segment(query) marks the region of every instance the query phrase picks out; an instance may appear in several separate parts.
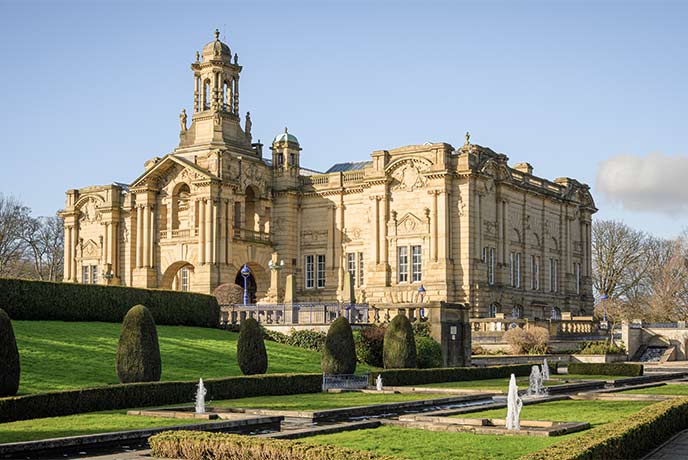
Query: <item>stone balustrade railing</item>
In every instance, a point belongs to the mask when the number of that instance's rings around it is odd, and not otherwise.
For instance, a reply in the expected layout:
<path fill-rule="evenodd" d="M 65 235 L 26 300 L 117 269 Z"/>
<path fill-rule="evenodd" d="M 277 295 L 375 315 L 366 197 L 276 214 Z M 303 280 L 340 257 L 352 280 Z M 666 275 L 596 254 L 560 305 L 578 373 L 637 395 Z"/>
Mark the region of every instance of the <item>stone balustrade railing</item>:
<path fill-rule="evenodd" d="M 166 239 L 184 239 L 193 238 L 198 236 L 198 228 L 191 229 L 182 229 L 162 230 L 159 232 L 161 240 Z"/>
<path fill-rule="evenodd" d="M 266 232 L 257 231 L 249 229 L 235 228 L 234 231 L 234 238 L 239 240 L 255 242 L 264 243 L 270 243 L 271 239 L 270 233 Z"/>
<path fill-rule="evenodd" d="M 519 319 L 497 318 L 477 318 L 471 320 L 471 328 L 475 336 L 493 336 L 502 334 L 508 330 L 517 327 L 528 329 L 532 327 L 541 327 L 547 329 L 551 338 L 559 338 L 592 337 L 604 335 L 599 327 L 599 323 L 589 320 L 574 319 L 568 320 L 539 320 Z"/>

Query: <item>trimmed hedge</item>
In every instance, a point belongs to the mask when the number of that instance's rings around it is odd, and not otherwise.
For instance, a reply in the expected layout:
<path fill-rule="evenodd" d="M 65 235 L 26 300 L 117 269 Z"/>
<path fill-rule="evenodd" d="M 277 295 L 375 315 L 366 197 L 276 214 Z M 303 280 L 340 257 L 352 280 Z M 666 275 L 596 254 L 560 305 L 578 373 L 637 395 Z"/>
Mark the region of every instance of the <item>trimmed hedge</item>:
<path fill-rule="evenodd" d="M 329 327 L 321 356 L 321 368 L 324 374 L 354 374 L 356 369 L 356 352 L 354 340 L 351 327 L 347 319 L 343 315 L 334 321 Z"/>
<path fill-rule="evenodd" d="M 651 405 L 628 417 L 590 430 L 583 436 L 579 436 L 562 441 L 545 449 L 523 456 L 520 460 L 547 460 L 551 459 L 568 460 L 617 459 L 642 458 L 643 454 L 653 449 L 676 433 L 688 427 L 688 398 L 679 398 Z"/>
<path fill-rule="evenodd" d="M 298 441 L 244 436 L 240 435 L 190 431 L 168 431 L 153 436 L 148 439 L 151 449 L 151 453 L 154 457 L 175 458 L 190 460 L 202 460 L 206 459 L 221 460 L 249 459 L 292 460 L 332 460 L 336 459 L 359 460 L 392 460 L 392 457 L 380 455 L 375 453 L 328 445 L 310 445 Z"/>
<path fill-rule="evenodd" d="M 399 314 L 392 319 L 386 330 L 383 345 L 383 361 L 385 369 L 414 368 L 417 366 L 416 361 L 416 348 L 412 326 L 408 318 L 403 315 Z"/>
<path fill-rule="evenodd" d="M 158 325 L 180 325 L 206 327 L 219 327 L 220 311 L 217 301 L 214 296 L 186 292 L 133 288 L 128 287 L 93 285 L 0 278 L 0 308 L 4 309 L 13 320 L 45 320 L 121 322 L 129 309 L 134 305 L 142 304 L 148 307 Z"/>
<path fill-rule="evenodd" d="M 422 369 L 429 368 L 438 368 L 442 366 L 442 354 L 441 345 L 434 340 L 433 338 L 424 336 L 416 336 L 415 338 L 417 354 L 417 367 Z"/>
<path fill-rule="evenodd" d="M 9 317 L 4 310 L 0 309 L 0 397 L 15 395 L 19 389 L 21 371 L 20 364 L 20 358 L 12 325 Z"/>
<path fill-rule="evenodd" d="M 261 327 L 255 319 L 249 317 L 242 322 L 238 339 L 236 356 L 239 367 L 244 375 L 264 374 L 267 370 L 268 366 L 268 358 L 265 346 Z"/>
<path fill-rule="evenodd" d="M 198 381 L 174 381 L 172 382 L 155 382 L 120 384 L 91 388 L 70 390 L 4 398 L 0 398 L 0 423 L 29 419 L 68 415 L 89 412 L 185 403 L 193 404 Z M 316 393 L 322 391 L 322 374 L 271 374 L 267 375 L 245 376 L 203 380 L 207 391 L 207 400 L 233 399 L 245 397 L 307 393 Z"/>
<path fill-rule="evenodd" d="M 124 318 L 116 355 L 116 369 L 119 381 L 125 383 L 159 381 L 161 376 L 162 366 L 156 326 L 150 311 L 144 305 L 138 305 L 131 308 Z"/>
<path fill-rule="evenodd" d="M 568 363 L 568 373 L 572 374 L 593 375 L 609 375 L 634 377 L 643 375 L 644 369 L 643 364 L 623 363 Z"/>
<path fill-rule="evenodd" d="M 474 380 L 479 380 L 499 378 L 508 378 L 512 373 L 518 376 L 526 376 L 530 375 L 532 364 L 518 364 L 501 366 L 479 367 L 438 368 L 430 369 L 397 369 L 383 370 L 370 373 L 370 384 L 373 385 L 378 375 L 381 375 L 384 385 L 389 386 L 399 386 L 424 384 L 444 382 Z"/>

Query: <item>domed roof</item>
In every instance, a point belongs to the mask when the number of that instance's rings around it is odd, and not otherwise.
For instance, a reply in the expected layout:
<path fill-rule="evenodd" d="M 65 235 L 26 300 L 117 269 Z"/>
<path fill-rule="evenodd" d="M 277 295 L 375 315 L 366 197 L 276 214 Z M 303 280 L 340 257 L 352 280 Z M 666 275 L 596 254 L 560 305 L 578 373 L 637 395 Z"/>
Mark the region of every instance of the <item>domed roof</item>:
<path fill-rule="evenodd" d="M 283 132 L 276 135 L 273 141 L 273 143 L 288 141 L 286 142 L 292 142 L 298 144 L 299 144 L 297 137 L 289 133 L 288 132 L 287 128 L 285 127 Z"/>
<path fill-rule="evenodd" d="M 215 40 L 207 44 L 203 48 L 202 53 L 203 61 L 205 62 L 211 60 L 221 60 L 227 63 L 231 63 L 231 51 L 228 45 L 224 43 L 219 40 L 220 32 L 216 28 L 215 35 Z"/>

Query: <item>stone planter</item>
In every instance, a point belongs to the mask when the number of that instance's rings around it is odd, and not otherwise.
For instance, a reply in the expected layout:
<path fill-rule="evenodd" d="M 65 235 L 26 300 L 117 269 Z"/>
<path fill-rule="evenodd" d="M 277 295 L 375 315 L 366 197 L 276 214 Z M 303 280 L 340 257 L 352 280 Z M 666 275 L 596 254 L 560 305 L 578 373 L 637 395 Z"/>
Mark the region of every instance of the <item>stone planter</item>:
<path fill-rule="evenodd" d="M 623 362 L 627 361 L 627 354 L 575 354 L 571 356 L 571 362 L 588 363 L 606 363 Z"/>

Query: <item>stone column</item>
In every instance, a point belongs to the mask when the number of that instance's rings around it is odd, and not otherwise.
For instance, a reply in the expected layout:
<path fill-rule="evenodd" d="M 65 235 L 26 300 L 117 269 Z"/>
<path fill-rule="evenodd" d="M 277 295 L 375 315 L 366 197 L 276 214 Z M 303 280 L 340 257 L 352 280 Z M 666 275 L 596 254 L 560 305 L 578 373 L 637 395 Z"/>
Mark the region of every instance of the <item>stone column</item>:
<path fill-rule="evenodd" d="M 204 201 L 205 211 L 205 259 L 206 263 L 213 263 L 212 248 L 212 200 L 213 199 L 209 198 Z"/>
<path fill-rule="evenodd" d="M 118 237 L 118 222 L 113 222 L 110 226 L 111 235 L 110 239 L 111 255 L 112 273 L 118 278 L 118 258 L 119 253 L 118 250 L 119 246 Z"/>
<path fill-rule="evenodd" d="M 136 206 L 136 222 L 137 226 L 136 239 L 136 267 L 139 268 L 143 267 L 143 209 L 141 205 Z"/>
<path fill-rule="evenodd" d="M 143 220 L 143 227 L 142 250 L 143 255 L 142 259 L 142 263 L 143 267 L 150 267 L 150 251 L 149 247 L 150 237 L 150 213 L 148 205 L 146 205 L 142 208 Z"/>
<path fill-rule="evenodd" d="M 388 233 L 387 216 L 389 215 L 388 204 L 388 200 L 386 188 L 384 194 L 382 197 L 382 211 L 381 220 L 382 232 L 380 244 L 381 244 L 381 252 L 382 262 L 386 267 L 388 263 L 388 244 L 387 239 Z"/>
<path fill-rule="evenodd" d="M 372 197 L 374 201 L 374 208 L 375 230 L 375 239 L 374 243 L 375 251 L 375 261 L 376 265 L 380 263 L 380 226 L 379 203 L 379 197 Z"/>
<path fill-rule="evenodd" d="M 157 229 L 156 227 L 155 210 L 155 205 L 148 205 L 149 227 L 149 237 L 147 241 L 148 247 L 148 267 L 155 267 L 155 245 Z"/>
<path fill-rule="evenodd" d="M 71 235 L 71 252 L 70 256 L 71 268 L 71 278 L 73 282 L 78 282 L 77 275 L 76 250 L 78 241 L 78 219 L 72 228 Z"/>
<path fill-rule="evenodd" d="M 438 241 L 438 197 L 439 192 L 435 190 L 430 192 L 432 195 L 432 237 L 432 253 L 431 255 L 433 262 L 437 262 L 438 258 L 438 252 L 439 248 Z"/>
<path fill-rule="evenodd" d="M 65 226 L 65 237 L 64 252 L 64 256 L 63 281 L 71 281 L 71 233 L 72 229 L 71 226 Z"/>
<path fill-rule="evenodd" d="M 203 199 L 197 200 L 199 212 L 198 249 L 198 259 L 200 264 L 202 265 L 206 263 L 205 254 L 205 243 L 206 239 L 205 220 L 205 203 Z"/>
<path fill-rule="evenodd" d="M 104 228 L 103 237 L 102 260 L 104 265 L 110 263 L 109 244 L 109 225 L 107 222 L 103 224 Z"/>
<path fill-rule="evenodd" d="M 237 76 L 235 80 L 235 87 L 233 96 L 234 98 L 234 113 L 238 115 L 239 113 L 239 77 Z"/>

